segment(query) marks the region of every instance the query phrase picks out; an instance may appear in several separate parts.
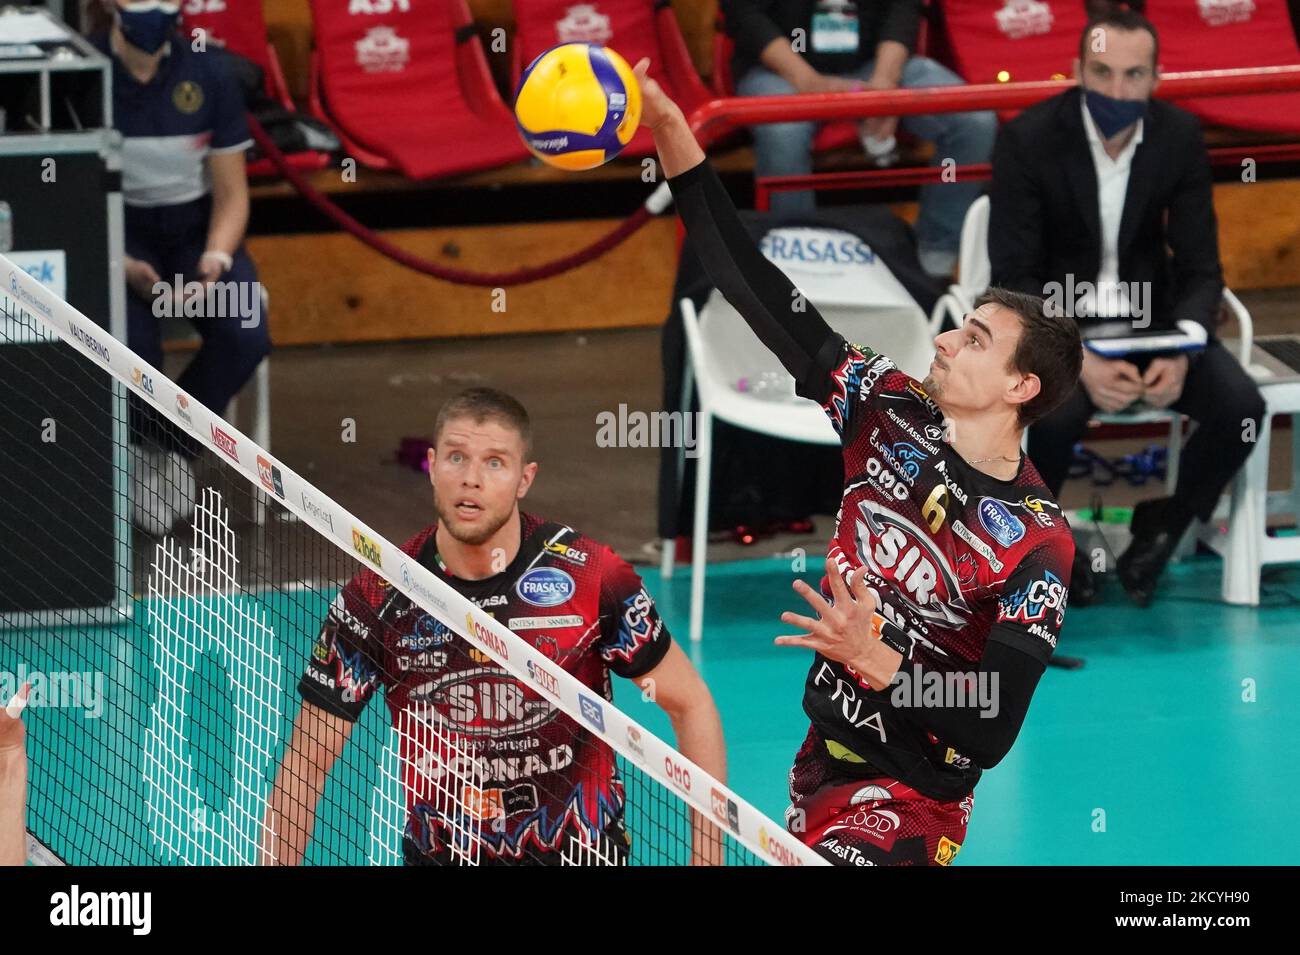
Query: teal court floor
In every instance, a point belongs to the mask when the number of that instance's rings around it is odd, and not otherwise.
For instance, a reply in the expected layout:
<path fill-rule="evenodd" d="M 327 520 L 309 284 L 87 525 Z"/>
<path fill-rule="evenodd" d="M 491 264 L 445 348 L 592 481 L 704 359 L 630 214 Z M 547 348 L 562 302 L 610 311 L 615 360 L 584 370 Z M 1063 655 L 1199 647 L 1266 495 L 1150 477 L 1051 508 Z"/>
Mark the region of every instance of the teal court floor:
<path fill-rule="evenodd" d="M 1130 608 L 1113 585 L 1103 606 L 1069 610 L 1060 652 L 1087 658 L 1080 671 L 1047 670 L 1015 748 L 979 784 L 968 836 L 957 862 L 963 865 L 1290 864 L 1296 846 L 1290 812 L 1300 781 L 1293 743 L 1300 712 L 1300 565 L 1267 571 L 1261 608 L 1228 607 L 1218 600 L 1220 562 L 1206 556 L 1174 566 L 1156 603 L 1145 612 Z M 157 634 L 142 600 L 131 624 L 106 630 L 0 631 L 0 670 L 80 670 L 103 673 L 106 685 L 94 720 L 66 708 L 26 711 L 32 764 L 29 826 L 66 861 L 104 863 L 246 862 L 270 776 L 297 708 L 296 678 L 332 592 L 237 596 L 234 605 L 271 629 L 275 651 L 237 659 L 195 654 L 180 694 L 160 677 Z M 705 640 L 689 650 L 717 700 L 727 736 L 731 787 L 779 822 L 786 805 L 786 770 L 807 726 L 799 701 L 808 653 L 772 645 L 783 609 L 801 609 L 788 561 L 758 560 L 710 568 Z M 379 771 L 391 741 L 385 707 L 372 704 L 329 781 L 308 862 L 394 862 L 400 812 Z M 666 583 L 652 570 L 645 575 L 671 631 L 685 638 L 690 577 L 684 571 Z M 616 681 L 616 702 L 657 734 L 670 736 L 668 720 L 632 684 Z M 260 685 L 255 721 L 240 723 L 238 694 Z M 174 653 L 184 642 L 166 638 Z"/>
<path fill-rule="evenodd" d="M 983 774 L 968 831 L 958 865 L 1226 865 L 1295 864 L 1296 839 L 1292 817 L 1300 776 L 1294 745 L 1300 719 L 1300 566 L 1266 568 L 1260 608 L 1229 607 L 1219 600 L 1221 561 L 1198 556 L 1171 567 L 1154 604 L 1144 611 L 1128 605 L 1116 582 L 1108 582 L 1103 605 L 1068 610 L 1059 653 L 1086 658 L 1086 666 L 1073 672 L 1050 667 L 1041 682 L 1018 740 L 1003 762 Z M 730 786 L 778 821 L 787 802 L 786 772 L 808 725 L 799 703 L 810 654 L 772 644 L 773 637 L 790 629 L 777 618 L 784 609 L 803 613 L 804 601 L 792 590 L 789 561 L 769 560 L 710 567 L 703 641 L 693 656 L 715 696 L 728 740 Z M 664 583 L 653 570 L 645 578 L 672 631 L 686 639 L 689 602 L 688 567 Z M 616 701 L 659 733 L 669 731 L 652 706 L 625 692 Z"/>

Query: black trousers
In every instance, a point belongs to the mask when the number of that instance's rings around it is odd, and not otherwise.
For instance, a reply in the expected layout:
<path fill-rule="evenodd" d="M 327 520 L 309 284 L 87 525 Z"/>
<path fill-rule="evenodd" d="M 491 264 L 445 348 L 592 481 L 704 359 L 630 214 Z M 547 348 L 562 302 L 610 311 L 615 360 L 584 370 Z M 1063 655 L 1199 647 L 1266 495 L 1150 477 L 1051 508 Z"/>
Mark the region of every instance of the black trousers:
<path fill-rule="evenodd" d="M 1222 492 L 1253 450 L 1266 406 L 1257 386 L 1233 355 L 1216 341 L 1192 356 L 1181 396 L 1171 407 L 1193 419 L 1198 424 L 1183 450 L 1175 495 L 1182 507 L 1202 520 L 1208 520 Z M 1073 446 L 1079 441 L 1096 409 L 1082 384 L 1050 415 L 1030 426 L 1028 453 L 1053 495 L 1058 496 L 1072 460 Z M 1134 361 L 1143 370 L 1149 361 Z"/>

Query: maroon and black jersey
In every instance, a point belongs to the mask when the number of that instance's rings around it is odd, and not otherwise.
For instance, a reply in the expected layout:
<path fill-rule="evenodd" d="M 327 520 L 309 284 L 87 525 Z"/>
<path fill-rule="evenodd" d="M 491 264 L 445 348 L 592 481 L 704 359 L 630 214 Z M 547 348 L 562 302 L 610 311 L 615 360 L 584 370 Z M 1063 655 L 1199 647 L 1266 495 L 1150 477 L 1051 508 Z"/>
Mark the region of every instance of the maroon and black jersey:
<path fill-rule="evenodd" d="M 896 368 L 890 359 L 861 346 L 844 343 L 821 377 L 812 373 L 803 385 L 806 398 L 816 394 L 843 443 L 845 485 L 829 552 L 845 576 L 862 566 L 883 615 L 912 647 L 894 687 L 872 691 L 839 663 L 817 655 L 806 679 L 804 706 L 818 733 L 889 774 L 937 798 L 960 796 L 972 789 L 981 771 L 970 759 L 924 727 L 924 694 L 949 674 L 972 674 L 991 639 L 1023 652 L 1045 664 L 1056 646 L 1063 622 L 1074 546 L 1068 525 L 1028 458 L 1012 480 L 1001 481 L 967 464 L 946 441 L 943 415 L 918 382 Z"/>
<path fill-rule="evenodd" d="M 969 465 L 947 444 L 943 416 L 933 400 L 889 359 L 845 341 L 755 244 L 707 159 L 668 180 L 694 251 L 717 288 L 794 378 L 799 394 L 823 406 L 843 442 L 844 491 L 829 552 L 843 573 L 864 566 L 885 620 L 877 635 L 906 653 L 893 686 L 875 692 L 841 664 L 817 655 L 805 681 L 804 706 L 820 744 L 811 750 L 827 762 L 827 777 L 891 777 L 935 800 L 952 801 L 971 791 L 983 767 L 995 765 L 1011 747 L 1062 626 L 1074 549 L 1069 529 L 1032 465 L 1025 460 L 1014 480 L 1000 481 Z"/>
<path fill-rule="evenodd" d="M 432 860 L 444 854 L 464 825 L 433 789 L 476 819 L 486 853 L 503 861 L 554 855 L 568 836 L 580 831 L 593 840 L 620 826 L 625 797 L 611 749 L 564 715 L 534 687 L 521 682 L 370 570 L 361 571 L 335 597 L 299 685 L 305 700 L 353 722 L 381 685 L 401 742 L 401 761 L 406 770 L 408 814 L 404 850 L 408 861 Z M 595 698 L 611 699 L 610 672 L 632 679 L 653 670 L 669 649 L 671 639 L 637 573 L 612 550 L 564 526 L 522 514 L 521 548 L 511 564 L 493 577 L 470 582 L 447 575 L 437 559 L 435 527 L 427 528 L 402 545 L 403 551 L 592 689 Z M 460 765 L 456 774 L 428 773 L 428 761 Z"/>

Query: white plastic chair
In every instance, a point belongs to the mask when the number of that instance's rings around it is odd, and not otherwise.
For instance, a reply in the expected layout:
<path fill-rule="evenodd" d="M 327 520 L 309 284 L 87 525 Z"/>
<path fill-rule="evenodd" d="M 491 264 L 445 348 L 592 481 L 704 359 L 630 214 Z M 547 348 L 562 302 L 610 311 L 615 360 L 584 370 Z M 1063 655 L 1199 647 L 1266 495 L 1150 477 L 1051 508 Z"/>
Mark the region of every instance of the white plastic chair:
<path fill-rule="evenodd" d="M 1251 455 L 1233 480 L 1225 522 L 1222 518 L 1222 502 L 1212 521 L 1201 529 L 1199 538 L 1223 558 L 1221 593 L 1225 603 L 1256 606 L 1260 603 L 1260 580 L 1263 567 L 1271 564 L 1300 562 L 1300 535 L 1285 537 L 1267 535 L 1267 518 L 1271 513 L 1289 513 L 1300 522 L 1300 428 L 1294 424 L 1300 416 L 1300 382 L 1273 383 L 1266 369 L 1247 364 L 1247 369 L 1260 387 L 1266 408 Z M 1291 488 L 1271 493 L 1268 486 L 1272 420 L 1276 414 L 1292 414 L 1291 445 Z"/>
<path fill-rule="evenodd" d="M 814 402 L 795 397 L 773 401 L 736 390 L 738 379 L 773 372 L 783 376 L 793 396 L 793 383 L 778 361 L 716 289 L 698 314 L 689 298 L 679 302 L 685 333 L 688 360 L 684 378 L 682 407 L 689 407 L 692 388 L 698 394 L 699 412 L 696 483 L 693 518 L 690 635 L 692 642 L 702 638 L 714 419 L 755 432 L 812 444 L 837 445 L 839 441 L 824 412 Z M 860 341 L 889 356 L 906 372 L 922 378 L 933 356 L 931 327 L 923 311 L 877 258 L 862 269 L 845 268 L 830 276 L 781 265 L 830 325 L 851 341 Z M 672 575 L 674 540 L 664 540 L 661 569 L 664 578 Z M 811 233 L 832 237 L 849 235 L 835 230 L 777 230 L 767 236 Z M 684 457 L 679 459 L 679 474 L 684 465 Z"/>
<path fill-rule="evenodd" d="M 963 223 L 958 256 L 958 278 L 936 302 L 931 314 L 931 325 L 937 330 L 941 329 L 945 317 L 951 317 L 954 324 L 960 326 L 966 314 L 973 310 L 975 299 L 991 285 L 991 266 L 987 250 L 987 236 L 991 204 L 988 195 L 976 199 L 968 209 Z"/>

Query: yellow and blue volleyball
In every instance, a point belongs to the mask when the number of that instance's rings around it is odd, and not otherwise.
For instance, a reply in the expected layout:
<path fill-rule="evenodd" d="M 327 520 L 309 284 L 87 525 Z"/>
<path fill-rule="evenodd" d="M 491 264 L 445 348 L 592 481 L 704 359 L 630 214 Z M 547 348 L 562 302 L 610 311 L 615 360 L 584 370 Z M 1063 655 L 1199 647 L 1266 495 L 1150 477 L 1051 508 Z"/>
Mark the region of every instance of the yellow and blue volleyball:
<path fill-rule="evenodd" d="M 640 88 L 629 65 L 617 52 L 597 44 L 569 43 L 551 48 L 537 57 L 523 72 L 516 95 L 515 112 L 519 131 L 527 148 L 543 162 L 568 170 L 592 169 L 616 157 L 631 140 L 639 124 L 641 108 Z"/>

